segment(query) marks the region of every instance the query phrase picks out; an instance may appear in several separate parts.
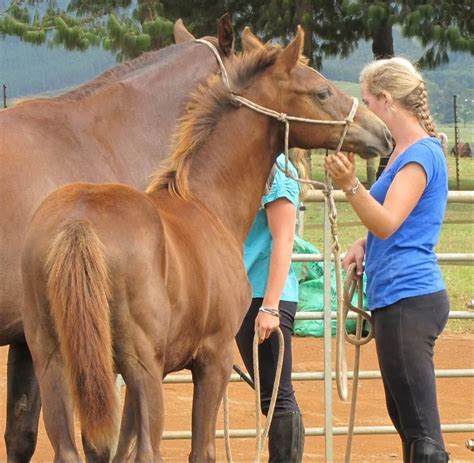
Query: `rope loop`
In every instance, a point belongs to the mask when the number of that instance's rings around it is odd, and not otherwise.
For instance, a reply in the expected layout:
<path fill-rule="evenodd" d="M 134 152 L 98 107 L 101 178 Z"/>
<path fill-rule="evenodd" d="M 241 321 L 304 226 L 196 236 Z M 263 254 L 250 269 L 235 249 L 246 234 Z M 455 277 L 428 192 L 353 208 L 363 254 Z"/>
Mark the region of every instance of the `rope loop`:
<path fill-rule="evenodd" d="M 279 340 L 279 347 L 276 372 L 269 408 L 265 425 L 263 432 L 261 430 L 261 409 L 260 388 L 259 357 L 258 352 L 259 340 L 258 333 L 255 331 L 253 342 L 254 383 L 255 384 L 256 414 L 256 454 L 255 463 L 260 463 L 265 444 L 265 441 L 268 435 L 272 420 L 278 394 L 283 365 L 284 353 L 284 339 L 283 334 L 280 328 L 276 328 L 276 332 Z"/>

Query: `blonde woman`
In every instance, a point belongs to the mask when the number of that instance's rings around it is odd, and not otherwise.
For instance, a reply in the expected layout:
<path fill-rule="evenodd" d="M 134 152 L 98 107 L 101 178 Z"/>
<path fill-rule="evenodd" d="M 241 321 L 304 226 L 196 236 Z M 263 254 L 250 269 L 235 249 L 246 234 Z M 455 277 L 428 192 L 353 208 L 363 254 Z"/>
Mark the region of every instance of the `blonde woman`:
<path fill-rule="evenodd" d="M 260 343 L 259 349 L 262 413 L 266 415 L 268 411 L 275 377 L 279 347 L 279 342 L 275 330 L 280 327 L 283 334 L 285 345 L 283 366 L 277 400 L 269 435 L 269 463 L 298 463 L 302 461 L 304 442 L 304 427 L 301 413 L 296 400 L 291 379 L 292 364 L 291 337 L 298 299 L 298 282 L 291 266 L 297 209 L 299 205 L 300 195 L 299 184 L 284 174 L 275 166 L 272 170 L 267 186 L 267 191 L 262 199 L 262 205 L 245 243 L 244 252 L 244 259 L 253 295 L 252 303 L 236 338 L 240 353 L 247 369 L 253 378 L 253 357 L 252 353 L 254 332 L 258 332 Z M 304 175 L 304 150 L 291 150 L 289 168 L 293 176 Z M 283 170 L 285 165 L 284 155 L 279 155 L 276 162 Z M 296 170 L 295 165 L 300 168 L 300 173 Z"/>
<path fill-rule="evenodd" d="M 375 336 L 378 358 L 384 384 L 388 413 L 402 440 L 405 463 L 435 463 L 448 461 L 441 432 L 437 402 L 433 358 L 434 343 L 446 324 L 449 311 L 449 303 L 444 283 L 433 249 L 438 240 L 447 201 L 448 187 L 446 161 L 428 106 L 427 90 L 423 78 L 410 62 L 402 58 L 374 61 L 364 68 L 360 78 L 363 103 L 384 121 L 392 133 L 396 146 L 384 171 L 369 192 L 360 183 L 356 176 L 353 155 L 347 157 L 340 153 L 327 157 L 326 167 L 333 178 L 345 192 L 352 207 L 368 230 L 368 236 L 353 243 L 343 262 L 345 269 L 354 262 L 357 268 L 357 275 L 362 275 L 364 258 L 367 277 L 368 304 L 375 324 Z"/>

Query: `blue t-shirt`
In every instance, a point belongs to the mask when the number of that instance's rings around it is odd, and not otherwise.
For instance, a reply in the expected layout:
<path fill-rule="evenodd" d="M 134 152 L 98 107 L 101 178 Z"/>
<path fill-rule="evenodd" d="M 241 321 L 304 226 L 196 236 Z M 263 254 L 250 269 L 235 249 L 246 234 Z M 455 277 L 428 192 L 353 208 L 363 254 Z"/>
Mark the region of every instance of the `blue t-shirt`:
<path fill-rule="evenodd" d="M 430 294 L 444 289 L 445 285 L 434 252 L 434 247 L 438 240 L 447 203 L 448 185 L 446 161 L 440 142 L 435 138 L 423 138 L 409 147 L 406 151 L 399 155 L 390 167 L 386 169 L 372 187 L 370 193 L 380 204 L 384 203 L 387 192 L 396 174 L 409 163 L 417 163 L 424 169 L 426 176 L 426 187 L 417 205 L 395 233 L 386 240 L 381 240 L 369 232 L 367 237 L 366 252 L 367 293 L 369 310 L 383 308 L 404 298 Z"/>
<path fill-rule="evenodd" d="M 275 175 L 269 192 L 262 197 L 262 206 L 259 210 L 255 220 L 244 244 L 244 260 L 249 280 L 252 287 L 252 298 L 263 298 L 265 294 L 268 277 L 271 252 L 272 248 L 272 238 L 268 224 L 267 216 L 265 205 L 274 201 L 280 198 L 287 198 L 295 207 L 295 213 L 299 203 L 299 184 L 295 181 L 287 177 L 279 169 L 275 169 Z M 292 267 L 290 266 L 289 274 L 283 291 L 280 300 L 292 302 L 298 302 L 298 284 L 297 279 Z M 285 163 L 285 158 L 282 153 L 278 157 L 276 162 L 284 169 Z M 291 163 L 288 163 L 288 167 L 293 176 L 297 176 L 297 171 Z"/>

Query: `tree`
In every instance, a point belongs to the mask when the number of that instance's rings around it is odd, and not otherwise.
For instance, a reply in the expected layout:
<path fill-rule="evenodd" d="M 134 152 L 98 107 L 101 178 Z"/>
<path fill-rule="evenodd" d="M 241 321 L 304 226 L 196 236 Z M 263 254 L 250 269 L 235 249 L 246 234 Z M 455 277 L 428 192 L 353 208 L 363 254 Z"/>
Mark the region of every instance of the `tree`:
<path fill-rule="evenodd" d="M 448 51 L 462 51 L 474 54 L 474 19 L 471 0 L 400 0 L 396 1 L 340 0 L 228 0 L 221 1 L 209 0 L 101 0 L 97 1 L 79 0 L 70 0 L 66 7 L 60 8 L 57 0 L 12 0 L 8 8 L 0 13 L 0 34 L 16 35 L 28 42 L 40 44 L 48 40 L 53 45 L 61 45 L 68 49 L 85 49 L 93 45 L 118 51 L 118 59 L 134 57 L 149 49 L 155 49 L 170 43 L 172 35 L 172 20 L 182 17 L 196 35 L 207 35 L 214 32 L 216 19 L 227 11 L 232 12 L 236 30 L 241 31 L 245 25 L 251 25 L 254 31 L 265 39 L 278 38 L 284 41 L 293 33 L 298 23 L 305 28 L 305 53 L 316 67 L 320 67 L 325 56 L 348 56 L 362 39 L 371 41 L 373 54 L 376 58 L 394 56 L 392 29 L 394 25 L 400 25 L 405 36 L 418 38 L 427 49 L 418 62 L 423 67 L 433 68 L 449 60 Z M 39 5 L 47 8 L 42 14 Z"/>
<path fill-rule="evenodd" d="M 433 68 L 449 61 L 448 51 L 460 51 L 474 53 L 474 18 L 472 8 L 472 0 L 457 0 L 453 1 L 427 0 L 370 1 L 364 0 L 228 0 L 219 3 L 202 0 L 191 2 L 187 0 L 162 0 L 164 9 L 169 17 L 174 18 L 180 16 L 200 34 L 209 33 L 209 21 L 218 16 L 226 9 L 232 12 L 236 30 L 241 31 L 245 25 L 252 25 L 254 31 L 265 39 L 278 38 L 285 40 L 294 32 L 297 24 L 301 24 L 306 31 L 305 54 L 311 59 L 315 66 L 320 67 L 324 56 L 348 56 L 361 40 L 371 41 L 374 58 L 394 57 L 393 35 L 392 31 L 395 24 L 401 26 L 403 35 L 418 38 L 426 49 L 419 61 L 421 67 Z"/>
<path fill-rule="evenodd" d="M 72 0 L 64 7 L 59 7 L 57 0 L 13 0 L 5 10 L 0 12 L 0 34 L 18 36 L 23 41 L 39 45 L 47 41 L 52 46 L 63 46 L 69 50 L 84 50 L 91 46 L 100 46 L 117 52 L 117 61 L 135 57 L 150 49 L 157 49 L 172 42 L 173 23 L 163 16 L 163 8 L 161 2 L 154 0 L 106 0 L 94 1 Z"/>

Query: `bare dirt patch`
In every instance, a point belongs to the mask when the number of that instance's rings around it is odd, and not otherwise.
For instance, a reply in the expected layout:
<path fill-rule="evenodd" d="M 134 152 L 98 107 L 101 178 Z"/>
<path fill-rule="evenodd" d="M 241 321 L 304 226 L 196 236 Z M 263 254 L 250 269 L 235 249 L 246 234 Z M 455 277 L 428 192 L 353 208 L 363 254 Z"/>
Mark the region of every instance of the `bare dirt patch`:
<path fill-rule="evenodd" d="M 443 424 L 464 423 L 474 423 L 474 378 L 440 378 L 437 383 L 441 416 Z M 461 334 L 446 332 L 438 341 L 436 352 L 436 369 L 474 368 L 474 334 Z M 352 462 L 401 462 L 400 444 L 396 435 L 354 436 L 352 456 Z M 361 380 L 360 384 L 356 426 L 386 425 L 390 424 L 385 408 L 383 388 L 380 380 Z M 165 431 L 190 430 L 192 391 L 190 384 L 167 384 L 165 388 L 166 410 Z M 232 383 L 229 390 L 231 429 L 246 429 L 255 428 L 254 392 L 245 384 Z M 303 413 L 306 427 L 324 427 L 323 381 L 311 382 L 296 382 L 295 387 L 298 400 Z M 322 339 L 294 338 L 294 371 L 323 371 L 323 343 Z M 474 462 L 474 454 L 465 447 L 466 440 L 474 437 L 471 433 L 444 433 L 446 445 L 455 462 Z M 187 461 L 191 441 L 183 440 L 163 441 L 162 450 L 165 461 L 182 462 Z M 6 374 L 7 347 L 1 347 L 0 352 L 0 434 L 4 433 L 5 426 Z M 251 439 L 232 439 L 233 461 L 252 462 L 255 455 L 255 442 Z M 324 462 L 324 437 L 306 437 L 304 462 Z M 41 421 L 37 450 L 32 460 L 36 463 L 53 461 L 53 452 Z M 351 404 L 340 402 L 334 387 L 334 426 L 346 426 Z M 362 349 L 361 370 L 377 370 L 377 365 L 374 342 Z M 346 437 L 334 437 L 335 461 L 342 461 Z M 226 461 L 223 439 L 217 439 L 218 461 Z M 0 462 L 6 462 L 5 444 L 0 441 Z M 223 429 L 223 420 L 221 412 L 218 423 L 218 429 Z M 353 350 L 348 348 L 348 361 L 352 362 Z"/>

